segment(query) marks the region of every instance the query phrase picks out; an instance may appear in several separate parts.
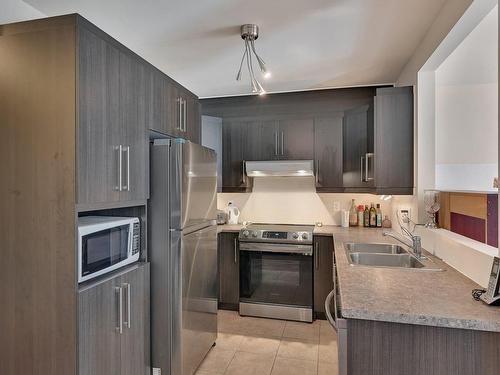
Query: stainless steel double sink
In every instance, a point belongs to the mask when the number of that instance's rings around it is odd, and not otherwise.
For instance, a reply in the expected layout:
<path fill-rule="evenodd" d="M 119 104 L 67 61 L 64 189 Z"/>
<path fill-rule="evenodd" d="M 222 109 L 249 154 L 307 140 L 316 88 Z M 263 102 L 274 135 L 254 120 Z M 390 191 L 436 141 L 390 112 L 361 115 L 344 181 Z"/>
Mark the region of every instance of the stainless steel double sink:
<path fill-rule="evenodd" d="M 410 269 L 426 271 L 444 271 L 438 267 L 434 263 L 429 260 L 418 259 L 413 255 L 401 246 L 395 244 L 381 243 L 345 243 L 344 246 L 350 266 L 357 266 Z"/>

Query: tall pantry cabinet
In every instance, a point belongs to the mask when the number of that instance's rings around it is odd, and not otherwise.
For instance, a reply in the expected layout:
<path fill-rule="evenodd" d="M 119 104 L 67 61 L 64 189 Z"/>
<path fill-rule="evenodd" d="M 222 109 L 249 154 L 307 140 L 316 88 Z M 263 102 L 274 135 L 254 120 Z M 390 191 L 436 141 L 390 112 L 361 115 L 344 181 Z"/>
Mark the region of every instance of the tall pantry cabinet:
<path fill-rule="evenodd" d="M 149 374 L 149 268 L 143 232 L 141 243 L 142 255 L 140 263 L 83 285 L 77 283 L 77 216 L 101 210 L 102 214 L 123 213 L 142 217 L 145 227 L 146 203 L 149 195 L 148 176 L 148 133 L 154 123 L 155 107 L 153 101 L 155 68 L 80 16 L 68 15 L 0 26 L 0 164 L 1 182 L 0 219 L 1 251 L 0 294 L 3 298 L 0 318 L 0 375 L 31 374 L 74 375 L 127 374 Z M 122 293 L 124 302 L 124 315 L 117 316 L 117 297 Z M 166 112 L 170 104 L 165 97 L 164 104 Z"/>

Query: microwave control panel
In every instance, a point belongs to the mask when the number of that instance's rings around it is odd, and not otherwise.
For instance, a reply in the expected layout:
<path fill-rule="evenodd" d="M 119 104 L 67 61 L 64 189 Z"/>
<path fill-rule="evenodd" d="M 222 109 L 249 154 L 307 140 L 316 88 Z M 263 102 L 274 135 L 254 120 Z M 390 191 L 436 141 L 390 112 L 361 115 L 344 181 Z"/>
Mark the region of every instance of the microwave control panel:
<path fill-rule="evenodd" d="M 140 249 L 140 227 L 139 223 L 134 223 L 133 225 L 132 244 L 132 255 L 139 253 Z"/>

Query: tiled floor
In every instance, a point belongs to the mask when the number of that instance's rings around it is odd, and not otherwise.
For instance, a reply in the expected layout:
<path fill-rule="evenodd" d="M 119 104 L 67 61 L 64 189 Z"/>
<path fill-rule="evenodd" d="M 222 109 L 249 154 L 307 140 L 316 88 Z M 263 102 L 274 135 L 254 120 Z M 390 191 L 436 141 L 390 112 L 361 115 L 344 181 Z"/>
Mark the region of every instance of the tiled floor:
<path fill-rule="evenodd" d="M 219 332 L 216 346 L 211 350 L 198 370 L 196 375 L 231 375 L 236 374 L 247 375 L 327 375 L 337 375 L 337 341 L 335 332 L 326 321 L 316 321 L 312 324 L 246 317 L 240 317 L 238 313 L 220 310 L 219 315 Z"/>

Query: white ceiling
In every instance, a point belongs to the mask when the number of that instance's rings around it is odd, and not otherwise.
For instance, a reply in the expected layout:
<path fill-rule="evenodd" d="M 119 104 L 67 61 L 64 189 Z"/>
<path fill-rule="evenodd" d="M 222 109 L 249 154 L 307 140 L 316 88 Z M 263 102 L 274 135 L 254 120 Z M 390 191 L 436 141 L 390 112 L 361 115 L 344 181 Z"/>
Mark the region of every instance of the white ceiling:
<path fill-rule="evenodd" d="M 201 97 L 246 94 L 251 91 L 245 74 L 241 82 L 236 82 L 235 77 L 243 51 L 243 43 L 239 36 L 239 26 L 244 23 L 257 23 L 261 29 L 260 37 L 256 43 L 257 48 L 274 75 L 263 84 L 268 92 L 393 83 L 432 23 L 445 0 L 197 0 L 105 0 L 26 0 L 25 2 L 47 15 L 54 15 L 77 12 L 87 18 Z"/>

